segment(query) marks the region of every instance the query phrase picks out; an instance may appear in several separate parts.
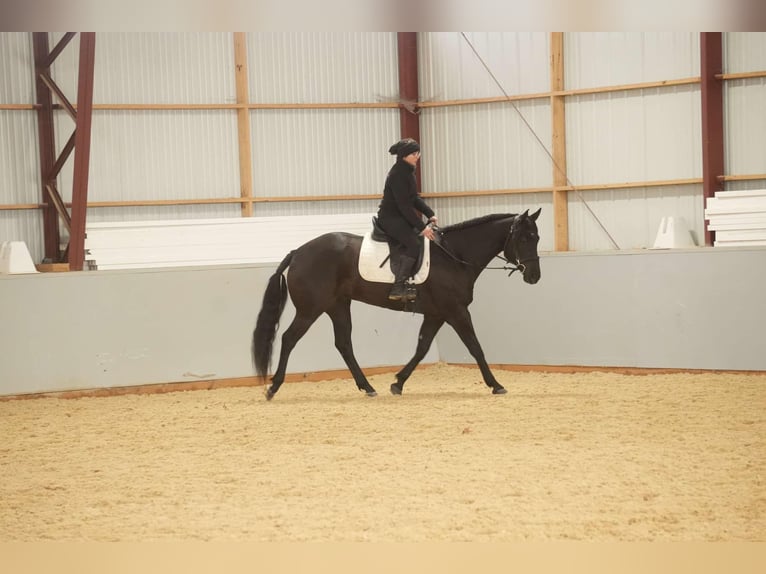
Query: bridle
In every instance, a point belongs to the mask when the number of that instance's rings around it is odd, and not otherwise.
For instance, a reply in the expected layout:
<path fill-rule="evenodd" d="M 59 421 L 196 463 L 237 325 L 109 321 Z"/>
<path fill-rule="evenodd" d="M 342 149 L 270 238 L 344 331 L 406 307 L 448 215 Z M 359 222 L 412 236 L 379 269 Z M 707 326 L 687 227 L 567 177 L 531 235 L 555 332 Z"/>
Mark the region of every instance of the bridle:
<path fill-rule="evenodd" d="M 531 257 L 523 259 L 519 259 L 514 245 L 514 254 L 516 255 L 515 262 L 513 263 L 504 257 L 498 254 L 494 256 L 500 259 L 507 264 L 502 267 L 495 267 L 493 268 L 487 267 L 487 269 L 495 269 L 510 270 L 508 275 L 509 277 L 516 271 L 520 270 L 523 274 L 526 269 L 526 263 L 533 261 L 539 261 L 539 256 Z M 505 253 L 509 242 L 511 238 L 518 219 L 514 218 L 505 241 L 502 252 Z"/>
<path fill-rule="evenodd" d="M 522 259 L 520 260 L 517 255 L 514 262 L 497 253 L 494 257 L 499 259 L 506 264 L 501 267 L 492 267 L 486 266 L 484 269 L 509 271 L 508 276 L 510 277 L 514 272 L 519 271 L 524 272 L 526 268 L 525 264 L 534 261 L 539 261 L 539 256 Z M 473 267 L 480 267 L 473 263 L 462 260 L 451 252 L 444 243 L 442 234 L 438 226 L 432 225 L 432 227 L 439 236 L 440 240 L 434 242 L 438 247 L 454 260 L 462 264 Z M 517 219 L 515 218 L 510 227 L 503 246 L 502 253 L 505 253 L 515 227 Z M 516 250 L 514 249 L 514 255 Z"/>

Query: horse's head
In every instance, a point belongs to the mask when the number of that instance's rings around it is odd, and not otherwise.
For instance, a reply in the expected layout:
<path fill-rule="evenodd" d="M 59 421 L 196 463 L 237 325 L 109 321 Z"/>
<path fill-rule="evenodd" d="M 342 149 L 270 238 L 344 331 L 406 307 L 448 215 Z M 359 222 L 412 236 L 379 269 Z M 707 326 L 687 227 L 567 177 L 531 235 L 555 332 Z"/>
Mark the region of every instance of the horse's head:
<path fill-rule="evenodd" d="M 504 255 L 507 260 L 517 265 L 523 274 L 524 281 L 532 285 L 539 281 L 541 274 L 537 249 L 539 238 L 536 221 L 541 211 L 541 208 L 529 216 L 528 210 L 514 218 L 504 249 Z"/>

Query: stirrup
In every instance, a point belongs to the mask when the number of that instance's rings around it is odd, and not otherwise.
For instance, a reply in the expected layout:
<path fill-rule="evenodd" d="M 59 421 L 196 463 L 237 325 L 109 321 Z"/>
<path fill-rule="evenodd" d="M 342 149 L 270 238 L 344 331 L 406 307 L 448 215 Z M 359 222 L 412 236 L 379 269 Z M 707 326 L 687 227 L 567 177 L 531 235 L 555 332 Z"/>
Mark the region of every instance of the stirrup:
<path fill-rule="evenodd" d="M 401 283 L 395 283 L 391 289 L 388 295 L 388 299 L 394 301 L 398 301 L 404 299 L 407 295 L 407 288 L 405 284 Z"/>

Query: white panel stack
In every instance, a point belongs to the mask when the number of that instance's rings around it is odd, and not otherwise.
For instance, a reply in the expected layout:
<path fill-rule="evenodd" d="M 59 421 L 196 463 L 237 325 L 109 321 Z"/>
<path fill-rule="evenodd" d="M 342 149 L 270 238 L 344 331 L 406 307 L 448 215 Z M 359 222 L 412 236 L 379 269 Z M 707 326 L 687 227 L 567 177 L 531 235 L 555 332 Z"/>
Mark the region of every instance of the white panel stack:
<path fill-rule="evenodd" d="M 331 231 L 347 232 L 361 235 L 372 229 L 372 214 L 358 214 L 264 217 L 233 219 L 212 219 L 95 223 L 87 224 L 85 241 L 86 257 L 89 268 L 101 270 L 260 263 L 279 263 L 289 251 L 318 236 Z"/>
<path fill-rule="evenodd" d="M 708 198 L 705 213 L 705 219 L 709 220 L 708 229 L 716 232 L 714 246 L 743 246 L 766 245 L 766 189 L 756 190 L 717 192 L 714 198 Z"/>

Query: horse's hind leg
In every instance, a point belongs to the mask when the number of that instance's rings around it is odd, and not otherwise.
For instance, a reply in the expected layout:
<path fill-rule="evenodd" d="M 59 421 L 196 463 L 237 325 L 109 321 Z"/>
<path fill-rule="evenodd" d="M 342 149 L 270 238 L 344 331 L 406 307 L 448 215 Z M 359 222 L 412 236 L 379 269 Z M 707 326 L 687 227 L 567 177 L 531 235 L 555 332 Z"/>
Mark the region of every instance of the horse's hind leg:
<path fill-rule="evenodd" d="M 507 391 L 495 378 L 490 370 L 485 358 L 484 353 L 476 336 L 469 311 L 466 309 L 461 309 L 458 313 L 446 320 L 455 330 L 469 351 L 476 361 L 479 367 L 485 382 L 492 390 L 492 394 L 505 394 Z"/>
<path fill-rule="evenodd" d="M 289 327 L 283 333 L 279 360 L 277 368 L 272 378 L 272 383 L 266 392 L 266 398 L 270 401 L 277 392 L 284 381 L 288 359 L 290 354 L 299 340 L 303 337 L 312 324 L 315 322 L 319 315 L 318 313 L 309 315 L 304 313 L 296 312 L 296 315 Z"/>
<path fill-rule="evenodd" d="M 330 316 L 333 324 L 335 340 L 335 345 L 346 363 L 354 379 L 359 390 L 363 391 L 369 396 L 373 397 L 377 395 L 375 389 L 370 385 L 357 362 L 354 355 L 351 336 L 352 326 L 350 308 L 350 300 L 340 300 L 326 313 Z"/>
<path fill-rule="evenodd" d="M 396 382 L 391 385 L 390 389 L 392 394 L 402 395 L 403 385 L 420 362 L 424 358 L 430 347 L 434 337 L 445 321 L 442 318 L 426 315 L 420 329 L 415 355 L 396 375 Z"/>

